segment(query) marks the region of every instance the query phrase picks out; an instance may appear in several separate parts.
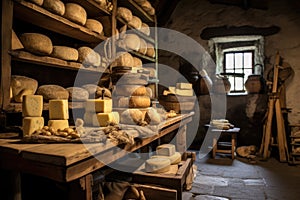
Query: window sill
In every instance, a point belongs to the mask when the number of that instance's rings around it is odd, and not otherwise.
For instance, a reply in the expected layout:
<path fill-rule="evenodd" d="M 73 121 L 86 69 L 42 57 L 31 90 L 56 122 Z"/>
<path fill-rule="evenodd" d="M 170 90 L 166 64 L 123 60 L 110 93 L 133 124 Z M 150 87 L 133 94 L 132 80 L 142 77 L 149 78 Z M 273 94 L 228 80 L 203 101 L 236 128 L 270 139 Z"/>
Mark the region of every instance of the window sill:
<path fill-rule="evenodd" d="M 245 96 L 249 94 L 246 92 L 242 92 L 240 93 L 227 93 L 227 96 Z"/>

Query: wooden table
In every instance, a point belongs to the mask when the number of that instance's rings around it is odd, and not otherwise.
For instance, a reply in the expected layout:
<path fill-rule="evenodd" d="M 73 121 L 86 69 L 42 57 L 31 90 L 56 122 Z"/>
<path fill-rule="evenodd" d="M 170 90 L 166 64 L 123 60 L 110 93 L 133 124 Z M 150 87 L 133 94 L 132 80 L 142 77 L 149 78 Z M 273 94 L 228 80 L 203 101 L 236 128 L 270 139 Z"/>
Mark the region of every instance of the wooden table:
<path fill-rule="evenodd" d="M 110 159 L 105 161 L 107 164 L 123 157 L 128 152 L 132 152 L 146 146 L 152 142 L 158 140 L 164 136 L 166 136 L 175 130 L 186 125 L 188 123 L 192 121 L 193 112 L 188 114 L 185 114 L 169 119 L 161 125 L 161 129 L 158 135 L 153 136 L 149 138 L 144 139 L 139 143 L 132 146 L 124 146 L 124 150 L 117 148 L 111 143 L 103 144 L 104 143 L 74 144 L 69 143 L 63 144 L 24 144 L 20 143 L 20 139 L 0 139 L 0 168 L 20 173 L 26 173 L 47 178 L 62 183 L 68 183 L 76 181 L 81 187 L 84 199 L 92 199 L 91 195 L 92 173 L 106 166 L 106 165 L 97 159 L 101 156 L 101 158 L 106 157 Z M 17 185 L 15 189 L 21 191 L 20 185 Z M 15 176 L 16 180 L 21 176 Z M 18 183 L 21 181 L 17 180 L 14 182 Z M 20 196 L 20 194 L 16 194 L 16 196 Z M 14 199 L 18 199 L 15 196 Z"/>

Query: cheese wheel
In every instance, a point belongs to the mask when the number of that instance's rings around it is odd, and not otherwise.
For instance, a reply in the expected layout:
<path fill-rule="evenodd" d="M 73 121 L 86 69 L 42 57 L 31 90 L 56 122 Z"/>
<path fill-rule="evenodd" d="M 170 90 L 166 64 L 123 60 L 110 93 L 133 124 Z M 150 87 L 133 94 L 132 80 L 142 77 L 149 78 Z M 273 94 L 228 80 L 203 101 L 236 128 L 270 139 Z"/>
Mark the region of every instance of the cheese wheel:
<path fill-rule="evenodd" d="M 25 95 L 23 96 L 22 105 L 22 116 L 25 117 L 40 117 L 42 116 L 43 106 L 43 97 L 40 95 Z"/>
<path fill-rule="evenodd" d="M 175 145 L 171 144 L 163 144 L 158 146 L 157 146 L 156 150 L 156 154 L 158 155 L 165 156 L 171 156 L 175 154 L 176 150 Z"/>
<path fill-rule="evenodd" d="M 119 87 L 121 85 L 147 85 L 148 82 L 146 77 L 139 73 L 126 73 L 124 74 L 123 74 L 121 78 L 120 77 L 116 83 L 115 82 L 116 87 Z"/>
<path fill-rule="evenodd" d="M 56 14 L 63 16 L 65 12 L 65 6 L 63 2 L 59 0 L 44 0 L 43 5 L 44 8 L 49 11 Z"/>
<path fill-rule="evenodd" d="M 142 96 L 146 95 L 146 90 L 145 86 L 137 85 L 118 85 L 115 90 L 115 94 L 118 96 Z"/>
<path fill-rule="evenodd" d="M 181 154 L 179 152 L 175 152 L 172 156 L 167 156 L 155 155 L 150 157 L 153 158 L 160 158 L 169 159 L 171 163 L 171 165 L 178 164 L 181 162 Z"/>
<path fill-rule="evenodd" d="M 64 88 L 58 85 L 41 85 L 37 90 L 36 94 L 38 95 L 42 95 L 44 100 L 47 101 L 51 100 L 52 99 L 68 99 L 69 97 L 69 92 Z"/>
<path fill-rule="evenodd" d="M 71 21 L 81 25 L 85 25 L 87 18 L 87 14 L 85 10 L 82 6 L 79 5 L 74 3 L 66 3 L 65 6 L 65 10 L 64 17 L 70 20 Z"/>
<path fill-rule="evenodd" d="M 115 102 L 116 100 L 116 107 L 125 108 L 129 108 L 129 97 L 118 97 L 120 98 L 116 98 Z"/>
<path fill-rule="evenodd" d="M 36 130 L 39 130 L 43 128 L 44 124 L 44 118 L 42 117 L 24 117 L 22 121 L 22 125 L 23 135 L 24 136 L 28 135 L 29 136 L 33 134 Z"/>
<path fill-rule="evenodd" d="M 145 108 L 150 107 L 151 103 L 150 97 L 146 96 L 131 96 L 129 102 L 129 108 Z"/>
<path fill-rule="evenodd" d="M 144 120 L 144 116 L 143 112 L 138 109 L 127 109 L 121 113 L 120 122 L 124 124 L 128 124 L 135 125 L 143 121 Z"/>
<path fill-rule="evenodd" d="M 85 47 L 80 47 L 78 50 L 78 62 L 82 63 L 83 65 L 87 67 L 92 66 L 100 66 L 101 62 L 101 58 L 99 54 L 92 49 L 84 46 Z"/>
<path fill-rule="evenodd" d="M 131 54 L 127 52 L 118 52 L 115 59 L 111 64 L 111 67 L 122 66 L 128 67 L 132 67 L 134 63 L 133 58 Z"/>
<path fill-rule="evenodd" d="M 43 0 L 28 0 L 28 1 L 40 6 L 44 5 L 43 4 Z"/>
<path fill-rule="evenodd" d="M 45 35 L 37 33 L 23 33 L 20 37 L 20 41 L 21 41 L 25 49 L 26 50 L 34 54 L 41 55 L 50 55 L 53 49 L 53 47 L 51 39 Z"/>
<path fill-rule="evenodd" d="M 123 41 L 125 45 L 126 49 L 138 51 L 140 47 L 140 38 L 135 34 L 126 34 L 123 40 Z"/>
<path fill-rule="evenodd" d="M 142 26 L 142 22 L 140 18 L 136 16 L 132 16 L 132 18 L 128 23 L 129 26 L 139 30 Z"/>
<path fill-rule="evenodd" d="M 82 88 L 78 87 L 70 87 L 65 89 L 69 92 L 69 100 L 72 101 L 84 101 L 88 99 L 89 97 L 89 92 L 86 90 Z"/>
<path fill-rule="evenodd" d="M 127 22 L 131 21 L 133 16 L 131 11 L 128 9 L 124 7 L 118 7 L 117 10 L 117 17 L 119 17 L 123 19 Z"/>
<path fill-rule="evenodd" d="M 133 57 L 133 61 L 134 63 L 132 67 L 141 68 L 142 68 L 142 66 L 143 64 L 141 59 L 136 57 Z"/>
<path fill-rule="evenodd" d="M 150 57 L 153 57 L 154 59 L 155 55 L 155 51 L 154 47 L 151 43 L 147 43 L 147 50 L 146 55 Z"/>
<path fill-rule="evenodd" d="M 13 75 L 11 77 L 11 83 L 10 85 L 13 97 L 16 102 L 22 102 L 22 98 L 25 94 L 30 95 L 31 93 L 31 95 L 35 94 L 36 91 L 38 87 L 38 82 L 34 79 L 25 76 Z"/>
<path fill-rule="evenodd" d="M 95 32 L 99 34 L 101 34 L 103 30 L 103 26 L 102 26 L 101 22 L 98 21 L 94 19 L 87 19 L 85 26 L 86 27 L 92 31 Z"/>
<path fill-rule="evenodd" d="M 142 26 L 140 30 L 141 32 L 148 36 L 150 35 L 150 26 L 149 28 L 148 24 L 144 23 L 142 23 Z"/>
<path fill-rule="evenodd" d="M 144 55 L 146 55 L 147 51 L 147 43 L 144 39 L 140 38 L 140 45 L 138 51 L 140 53 Z"/>
<path fill-rule="evenodd" d="M 149 108 L 149 110 L 148 108 L 145 115 L 145 119 L 144 119 L 148 124 L 152 125 L 156 125 L 161 123 L 162 121 L 162 119 L 160 115 L 157 111 L 157 110 L 153 108 Z"/>
<path fill-rule="evenodd" d="M 66 99 L 51 99 L 53 100 L 49 100 L 49 119 L 54 120 L 65 120 L 69 119 L 69 113 L 68 100 Z"/>
<path fill-rule="evenodd" d="M 171 163 L 169 159 L 165 158 L 151 158 L 145 161 L 145 168 L 146 172 L 157 173 L 162 173 L 166 172 L 170 170 L 170 167 Z"/>
<path fill-rule="evenodd" d="M 155 9 L 152 7 L 148 9 L 147 12 L 149 15 L 155 15 Z"/>
<path fill-rule="evenodd" d="M 78 59 L 78 53 L 77 49 L 69 47 L 63 46 L 53 46 L 53 50 L 51 54 L 52 57 L 58 58 L 63 60 L 72 61 L 77 61 Z"/>
<path fill-rule="evenodd" d="M 86 84 L 81 87 L 88 91 L 89 95 L 89 98 L 93 99 L 102 98 L 102 92 L 104 89 L 104 97 L 107 98 L 105 97 L 111 98 L 111 94 L 110 90 L 106 89 L 108 88 L 101 87 L 97 85 L 93 84 Z"/>
<path fill-rule="evenodd" d="M 151 3 L 148 1 L 144 1 L 146 2 L 140 3 L 141 8 L 146 11 L 148 12 L 152 7 Z"/>
<path fill-rule="evenodd" d="M 149 96 L 151 100 L 153 97 L 153 92 L 151 88 L 150 87 L 146 87 L 146 96 Z"/>

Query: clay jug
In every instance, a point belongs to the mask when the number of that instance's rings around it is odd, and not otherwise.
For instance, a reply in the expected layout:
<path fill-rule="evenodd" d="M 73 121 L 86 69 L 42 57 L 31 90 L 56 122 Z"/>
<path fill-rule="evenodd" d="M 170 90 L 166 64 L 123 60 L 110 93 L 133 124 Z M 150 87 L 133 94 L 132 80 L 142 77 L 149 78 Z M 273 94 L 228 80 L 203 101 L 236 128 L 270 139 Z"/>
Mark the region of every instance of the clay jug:
<path fill-rule="evenodd" d="M 260 93 L 261 89 L 262 89 L 261 76 L 262 75 L 258 75 L 254 74 L 253 75 L 249 75 L 248 78 L 245 83 L 245 87 L 248 93 Z"/>

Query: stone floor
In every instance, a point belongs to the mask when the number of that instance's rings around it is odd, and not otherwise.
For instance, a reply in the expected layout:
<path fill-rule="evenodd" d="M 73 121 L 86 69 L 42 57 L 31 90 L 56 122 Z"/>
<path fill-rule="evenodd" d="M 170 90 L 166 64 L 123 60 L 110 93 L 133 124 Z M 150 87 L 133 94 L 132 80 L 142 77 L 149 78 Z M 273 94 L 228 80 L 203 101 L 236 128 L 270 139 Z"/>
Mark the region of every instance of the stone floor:
<path fill-rule="evenodd" d="M 257 158 L 255 163 L 250 163 L 247 159 L 237 158 L 232 161 L 230 158 L 223 156 L 213 159 L 208 156 L 202 159 L 197 158 L 195 164 L 197 167 L 197 173 L 191 190 L 183 193 L 183 200 L 226 200 L 230 199 L 235 200 L 242 199 L 261 200 L 265 199 L 276 200 L 296 200 L 300 199 L 300 166 L 292 166 L 286 163 L 280 163 L 276 158 L 271 158 L 267 161 L 261 161 Z"/>

